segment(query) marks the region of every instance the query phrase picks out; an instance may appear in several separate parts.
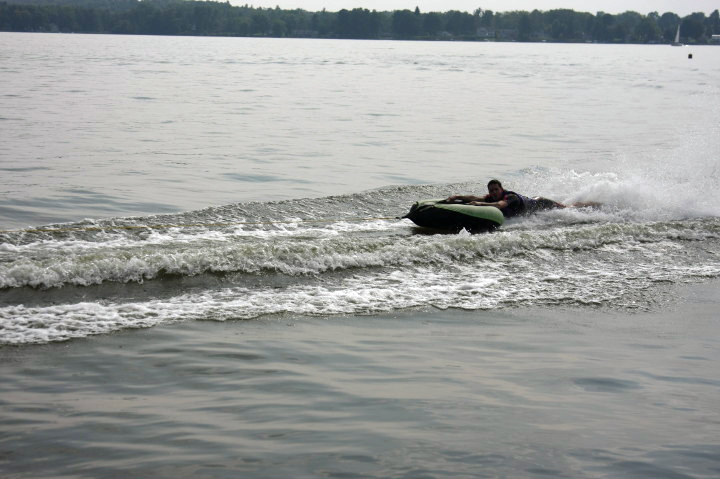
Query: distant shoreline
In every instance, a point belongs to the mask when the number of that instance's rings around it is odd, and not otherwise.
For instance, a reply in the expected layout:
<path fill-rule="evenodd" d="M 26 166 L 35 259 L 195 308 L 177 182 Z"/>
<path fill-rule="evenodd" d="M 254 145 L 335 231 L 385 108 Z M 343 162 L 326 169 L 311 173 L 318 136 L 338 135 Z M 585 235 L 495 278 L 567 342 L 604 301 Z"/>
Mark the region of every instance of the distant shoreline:
<path fill-rule="evenodd" d="M 300 38 L 510 42 L 544 43 L 657 44 L 672 44 L 679 25 L 682 43 L 693 45 L 720 43 L 720 14 L 717 9 L 708 16 L 700 12 L 683 17 L 671 12 L 642 14 L 630 11 L 615 15 L 599 12 L 594 14 L 567 9 L 500 12 L 478 9 L 473 12 L 450 11 L 442 13 L 402 10 L 378 12 L 360 8 L 349 10 L 311 12 L 299 9 L 287 10 L 247 6 L 233 6 L 226 2 L 172 0 L 0 0 L 0 32 L 31 32 L 187 36 Z"/>

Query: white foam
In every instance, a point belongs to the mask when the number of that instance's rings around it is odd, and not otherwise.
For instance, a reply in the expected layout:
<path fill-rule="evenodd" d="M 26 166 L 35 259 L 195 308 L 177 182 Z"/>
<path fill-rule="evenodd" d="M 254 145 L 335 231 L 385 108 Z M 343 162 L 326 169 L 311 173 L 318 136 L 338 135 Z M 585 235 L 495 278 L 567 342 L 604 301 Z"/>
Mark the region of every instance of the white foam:
<path fill-rule="evenodd" d="M 615 306 L 637 307 L 638 301 L 634 291 L 641 291 L 659 282 L 685 281 L 691 278 L 720 276 L 720 263 L 688 262 L 684 249 L 672 240 L 624 242 L 599 240 L 586 233 L 587 244 L 575 243 L 570 248 L 554 233 L 549 233 L 527 246 L 521 255 L 506 255 L 507 249 L 491 257 L 477 252 L 445 258 L 447 242 L 470 247 L 477 237 L 436 238 L 425 245 L 429 258 L 439 254 L 441 264 L 430 260 L 426 264 L 408 263 L 392 270 L 360 268 L 357 274 L 326 279 L 312 278 L 281 288 L 235 286 L 161 299 L 150 298 L 134 302 L 86 302 L 40 306 L 17 305 L 0 308 L 0 342 L 14 344 L 63 340 L 127 328 L 146 327 L 169 321 L 247 319 L 280 314 L 307 315 L 372 314 L 416 307 L 492 309 L 516 305 L 551 304 L 611 304 Z M 497 235 L 498 240 L 507 242 L 529 240 L 530 236 L 522 232 Z M 570 251 L 577 260 L 566 261 Z M 577 253 L 585 249 L 589 254 Z"/>
<path fill-rule="evenodd" d="M 720 149 L 720 136 L 708 125 L 708 131 L 688 133 L 676 148 L 650 151 L 628 157 L 618 153 L 612 171 L 577 171 L 570 169 L 555 169 L 537 168 L 524 170 L 512 185 L 509 181 L 505 186 L 528 196 L 545 196 L 567 204 L 582 201 L 593 201 L 603 203 L 602 211 L 619 214 L 622 219 L 636 221 L 666 221 L 693 218 L 720 217 L 720 163 L 717 153 Z"/>
<path fill-rule="evenodd" d="M 591 249 L 607 243 L 641 241 L 690 240 L 716 237 L 719 231 L 714 222 L 652 223 L 612 222 L 613 214 L 568 210 L 557 210 L 526 219 L 508 222 L 507 227 L 495 234 L 474 236 L 467 234 L 433 236 L 392 234 L 409 228 L 395 223 L 385 232 L 375 235 L 372 224 L 368 234 L 340 234 L 336 229 L 307 229 L 288 236 L 262 237 L 239 235 L 187 236 L 157 235 L 151 243 L 130 239 L 101 243 L 83 241 L 43 242 L 12 248 L 0 253 L 0 287 L 9 288 L 27 286 L 46 288 L 67 285 L 88 286 L 105 282 L 139 282 L 167 274 L 190 276 L 213 272 L 280 273 L 293 276 L 322 274 L 327 272 L 382 267 L 399 267 L 428 264 L 450 266 L 456 263 L 515 256 L 547 248 L 559 250 Z"/>

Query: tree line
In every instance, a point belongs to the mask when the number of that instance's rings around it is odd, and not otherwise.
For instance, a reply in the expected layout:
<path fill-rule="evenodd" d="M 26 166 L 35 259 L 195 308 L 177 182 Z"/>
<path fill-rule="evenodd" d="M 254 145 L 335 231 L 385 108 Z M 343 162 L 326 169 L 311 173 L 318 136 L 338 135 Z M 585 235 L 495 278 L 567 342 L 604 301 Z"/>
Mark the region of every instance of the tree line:
<path fill-rule="evenodd" d="M 360 8 L 350 10 L 310 12 L 300 9 L 289 10 L 245 6 L 233 6 L 228 2 L 175 0 L 0 0 L 0 30 L 20 32 L 59 32 L 170 35 L 297 37 L 364 39 L 464 40 L 472 41 L 484 40 L 534 42 L 671 43 L 680 24 L 682 41 L 691 44 L 708 44 L 714 35 L 720 34 L 720 15 L 717 9 L 708 16 L 701 12 L 681 17 L 672 12 L 641 14 L 630 11 L 619 14 L 577 12 L 569 9 L 498 12 L 478 8 L 474 11 L 422 12 L 418 9 L 381 12 Z"/>

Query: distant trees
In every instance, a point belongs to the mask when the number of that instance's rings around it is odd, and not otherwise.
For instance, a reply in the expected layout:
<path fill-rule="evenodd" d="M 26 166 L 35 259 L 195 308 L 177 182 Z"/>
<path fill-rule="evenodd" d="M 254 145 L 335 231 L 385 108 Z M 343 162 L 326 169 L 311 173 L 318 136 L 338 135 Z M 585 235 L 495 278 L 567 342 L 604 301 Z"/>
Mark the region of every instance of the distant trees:
<path fill-rule="evenodd" d="M 336 29 L 337 35 L 343 38 L 377 38 L 382 30 L 383 24 L 382 14 L 375 11 L 370 11 L 366 9 L 357 8 L 350 11 L 343 9 L 338 12 L 336 20 Z"/>
<path fill-rule="evenodd" d="M 392 16 L 392 32 L 396 38 L 407 39 L 414 38 L 421 35 L 421 16 L 418 12 L 417 14 L 409 10 L 401 10 L 399 11 L 395 11 Z"/>
<path fill-rule="evenodd" d="M 456 11 L 449 11 L 444 16 L 445 22 L 445 26 L 444 30 L 448 32 L 450 35 L 458 37 L 467 37 L 474 36 L 479 25 L 479 22 L 475 22 L 477 18 L 466 12 Z"/>
<path fill-rule="evenodd" d="M 440 13 L 432 12 L 431 13 L 425 14 L 422 18 L 422 28 L 429 38 L 436 38 L 443 30 L 444 24 L 443 17 Z"/>
<path fill-rule="evenodd" d="M 661 41 L 661 32 L 657 22 L 657 18 L 655 18 L 651 15 L 646 16 L 648 17 L 641 18 L 634 29 L 632 38 L 633 42 L 640 43 L 657 43 Z"/>
<path fill-rule="evenodd" d="M 694 13 L 683 18 L 671 12 L 660 14 L 653 12 L 647 15 L 631 12 L 614 15 L 601 12 L 594 14 L 566 9 L 500 12 L 478 9 L 471 13 L 459 11 L 421 13 L 420 9 L 382 12 L 360 8 L 336 12 L 253 8 L 249 6 L 233 6 L 228 2 L 183 0 L 0 0 L 0 31 L 68 32 L 171 35 L 255 36 L 377 39 L 382 38 L 409 39 L 448 39 L 473 40 L 626 43 L 668 43 L 673 40 L 677 27 L 681 25 L 682 41 L 688 43 L 707 43 L 713 34 L 720 34 L 720 14 L 717 9 L 708 16 L 703 13 Z"/>
<path fill-rule="evenodd" d="M 702 38 L 705 34 L 706 30 L 705 23 L 705 15 L 701 13 L 694 13 L 689 16 L 684 18 L 681 24 L 681 28 L 683 35 L 689 38 L 694 39 Z"/>

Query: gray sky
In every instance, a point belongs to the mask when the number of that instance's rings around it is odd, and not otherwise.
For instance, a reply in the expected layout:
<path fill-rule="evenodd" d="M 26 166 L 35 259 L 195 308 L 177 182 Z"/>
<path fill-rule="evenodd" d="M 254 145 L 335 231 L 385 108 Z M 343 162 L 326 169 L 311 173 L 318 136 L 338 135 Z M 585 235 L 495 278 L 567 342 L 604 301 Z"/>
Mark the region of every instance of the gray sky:
<path fill-rule="evenodd" d="M 471 12 L 478 8 L 500 12 L 519 10 L 526 11 L 564 8 L 593 13 L 600 11 L 615 14 L 630 10 L 643 14 L 655 11 L 661 14 L 668 11 L 684 16 L 694 12 L 704 12 L 707 16 L 713 11 L 720 8 L 720 0 L 229 0 L 233 5 L 250 5 L 256 7 L 273 7 L 278 6 L 283 9 L 301 8 L 310 11 L 319 11 L 325 8 L 330 11 L 337 11 L 341 9 L 364 8 L 381 11 L 390 11 L 404 9 L 414 10 L 417 5 L 422 12 L 457 10 Z"/>

